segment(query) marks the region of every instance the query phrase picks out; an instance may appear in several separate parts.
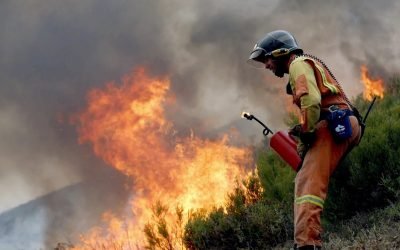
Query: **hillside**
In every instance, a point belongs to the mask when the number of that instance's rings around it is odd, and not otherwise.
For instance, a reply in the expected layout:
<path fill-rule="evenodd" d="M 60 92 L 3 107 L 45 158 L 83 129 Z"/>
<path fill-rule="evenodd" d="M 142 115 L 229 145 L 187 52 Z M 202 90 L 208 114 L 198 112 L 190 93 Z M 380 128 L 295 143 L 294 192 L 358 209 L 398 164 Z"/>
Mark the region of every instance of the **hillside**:
<path fill-rule="evenodd" d="M 386 85 L 385 96 L 378 99 L 367 121 L 367 126 L 362 142 L 341 163 L 331 178 L 328 197 L 322 217 L 324 245 L 324 249 L 398 249 L 400 245 L 400 169 L 400 92 L 400 79 L 396 78 Z M 276 249 L 289 249 L 293 244 L 293 193 L 295 172 L 289 167 L 271 150 L 264 146 L 255 151 L 257 170 L 236 186 L 230 193 L 224 208 L 217 207 L 209 211 L 190 211 L 188 224 L 182 225 L 182 210 L 176 209 L 176 223 L 171 225 L 166 222 L 164 214 L 175 209 L 164 204 L 156 204 L 153 210 L 154 219 L 147 224 L 144 230 L 146 237 L 146 249 L 174 249 L 175 242 L 187 249 Z M 353 102 L 364 115 L 371 103 L 359 95 Z M 112 241 L 111 245 L 119 245 Z"/>
<path fill-rule="evenodd" d="M 383 209 L 377 209 L 373 211 L 365 213 L 359 213 L 347 221 L 343 221 L 334 226 L 332 226 L 325 231 L 323 237 L 325 241 L 324 249 L 347 249 L 351 250 L 366 249 L 400 249 L 400 202 L 396 202 Z M 293 245 L 293 241 L 289 240 L 288 241 L 272 248 L 274 250 L 285 250 L 290 249 Z"/>
<path fill-rule="evenodd" d="M 79 233 L 101 223 L 100 217 L 105 210 L 116 211 L 122 207 L 126 200 L 120 198 L 127 194 L 122 186 L 114 189 L 99 189 L 91 188 L 94 184 L 90 182 L 81 182 L 61 189 L 30 201 L 0 214 L 0 250 L 14 250 L 25 249 L 29 250 L 52 249 L 50 246 L 54 246 L 59 242 L 70 242 L 78 239 Z M 119 190 L 119 196 L 111 191 Z"/>
<path fill-rule="evenodd" d="M 324 229 L 325 249 L 395 249 L 399 247 L 400 189 L 400 123 L 400 79 L 394 77 L 385 87 L 385 94 L 384 98 L 378 98 L 367 120 L 367 126 L 362 142 L 348 155 L 335 172 L 330 182 L 328 198 L 325 203 L 325 208 L 322 218 Z M 185 245 L 191 249 L 276 249 L 286 249 L 292 245 L 293 226 L 292 209 L 294 172 L 273 153 L 268 149 L 260 148 L 257 155 L 258 176 L 254 177 L 252 181 L 245 183 L 244 191 L 236 190 L 231 194 L 226 213 L 217 209 L 208 214 L 195 214 L 186 226 L 185 235 Z M 370 101 L 365 100 L 359 95 L 353 102 L 363 115 L 369 107 Z M 257 187 L 254 183 L 258 183 L 263 188 L 261 193 Z"/>

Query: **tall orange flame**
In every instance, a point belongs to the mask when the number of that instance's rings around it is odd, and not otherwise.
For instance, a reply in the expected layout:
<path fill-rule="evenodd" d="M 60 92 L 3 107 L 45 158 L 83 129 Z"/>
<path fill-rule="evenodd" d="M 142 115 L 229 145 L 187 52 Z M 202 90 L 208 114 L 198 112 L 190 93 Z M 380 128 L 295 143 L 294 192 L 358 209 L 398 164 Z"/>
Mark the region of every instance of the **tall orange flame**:
<path fill-rule="evenodd" d="M 181 207 L 186 221 L 189 211 L 203 208 L 207 209 L 224 205 L 227 192 L 233 189 L 236 180 L 246 176 L 245 166 L 250 164 L 250 149 L 228 146 L 229 135 L 224 135 L 220 140 L 209 140 L 199 138 L 193 135 L 186 138 L 180 138 L 175 135 L 172 123 L 166 120 L 164 110 L 164 104 L 168 101 L 170 84 L 169 79 L 158 79 L 148 76 L 144 69 L 138 69 L 128 76 L 124 77 L 120 86 L 114 83 L 108 83 L 104 89 L 93 89 L 88 96 L 88 105 L 84 111 L 77 115 L 74 122 L 78 127 L 79 139 L 80 143 L 90 143 L 95 154 L 111 166 L 134 180 L 132 189 L 133 197 L 130 203 L 131 215 L 116 216 L 105 212 L 104 217 L 108 224 L 107 231 L 96 228 L 82 236 L 82 243 L 74 249 L 94 249 L 97 245 L 101 249 L 131 249 L 132 245 L 142 249 L 144 245 L 144 227 L 152 218 L 152 208 L 158 201 L 172 208 Z M 183 247 L 178 236 L 170 236 L 174 247 Z M 165 216 L 166 223 L 172 223 L 177 219 L 170 216 Z"/>
<path fill-rule="evenodd" d="M 361 69 L 361 80 L 364 85 L 365 88 L 363 94 L 364 99 L 371 101 L 374 97 L 378 97 L 383 98 L 384 96 L 384 87 L 383 80 L 381 79 L 374 80 L 369 77 L 368 74 L 368 70 L 366 66 L 362 64 Z"/>

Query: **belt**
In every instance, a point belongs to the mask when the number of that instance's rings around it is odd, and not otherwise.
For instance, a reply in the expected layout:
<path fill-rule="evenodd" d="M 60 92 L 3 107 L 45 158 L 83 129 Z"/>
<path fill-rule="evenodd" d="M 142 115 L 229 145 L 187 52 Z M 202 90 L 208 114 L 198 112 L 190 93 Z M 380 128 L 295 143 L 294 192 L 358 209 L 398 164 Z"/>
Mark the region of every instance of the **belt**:
<path fill-rule="evenodd" d="M 319 121 L 324 120 L 328 120 L 330 115 L 331 115 L 331 112 L 327 111 L 323 111 L 325 112 L 321 112 L 320 115 Z M 344 111 L 346 116 L 354 116 L 354 112 L 352 110 L 346 109 L 340 109 L 340 111 Z"/>

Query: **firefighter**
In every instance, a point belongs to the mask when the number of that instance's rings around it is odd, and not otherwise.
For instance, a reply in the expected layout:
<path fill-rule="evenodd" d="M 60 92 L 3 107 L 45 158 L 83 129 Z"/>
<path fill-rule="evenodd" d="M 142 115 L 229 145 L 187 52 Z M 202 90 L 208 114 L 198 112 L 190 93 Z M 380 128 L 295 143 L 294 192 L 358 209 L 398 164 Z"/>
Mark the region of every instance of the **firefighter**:
<path fill-rule="evenodd" d="M 360 124 L 361 118 L 356 110 L 349 101 L 338 82 L 326 65 L 320 59 L 304 53 L 291 33 L 283 30 L 278 30 L 269 33 L 256 44 L 248 60 L 249 64 L 271 70 L 278 78 L 288 74 L 289 80 L 285 90 L 293 97 L 293 102 L 300 110 L 300 123 L 292 128 L 288 133 L 298 136 L 299 140 L 298 147 L 298 153 L 302 159 L 302 164 L 296 175 L 295 182 L 294 221 L 294 237 L 295 249 L 321 249 L 322 245 L 321 234 L 322 230 L 320 217 L 324 207 L 330 177 L 341 160 L 352 148 L 358 144 L 361 136 L 361 128 Z"/>

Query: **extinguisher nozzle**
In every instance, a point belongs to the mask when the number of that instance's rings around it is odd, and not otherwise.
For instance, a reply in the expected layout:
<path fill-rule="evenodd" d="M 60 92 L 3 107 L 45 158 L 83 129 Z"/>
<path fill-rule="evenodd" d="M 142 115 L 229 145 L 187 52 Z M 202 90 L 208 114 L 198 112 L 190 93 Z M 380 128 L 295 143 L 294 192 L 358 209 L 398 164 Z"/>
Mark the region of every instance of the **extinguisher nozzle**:
<path fill-rule="evenodd" d="M 247 120 L 251 120 L 255 117 L 254 116 L 247 112 L 242 112 L 241 117 L 244 118 L 249 119 Z"/>

